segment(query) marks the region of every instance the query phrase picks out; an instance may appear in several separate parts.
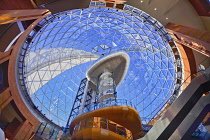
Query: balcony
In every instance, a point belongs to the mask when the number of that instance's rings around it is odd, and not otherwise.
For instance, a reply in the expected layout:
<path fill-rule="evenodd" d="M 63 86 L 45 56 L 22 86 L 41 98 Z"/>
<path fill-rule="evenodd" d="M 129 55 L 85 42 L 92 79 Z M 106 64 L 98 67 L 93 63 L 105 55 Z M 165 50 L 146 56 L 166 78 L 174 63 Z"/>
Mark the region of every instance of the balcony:
<path fill-rule="evenodd" d="M 86 137 L 88 138 L 90 137 L 92 138 L 97 136 L 97 133 L 101 135 L 100 136 L 101 139 L 101 137 L 106 138 L 114 138 L 118 137 L 120 139 L 125 139 L 131 140 L 133 139 L 131 131 L 124 127 L 112 121 L 102 117 L 90 117 L 82 120 L 78 123 L 75 125 L 72 136 L 72 139 L 76 139 L 80 138 L 83 133 L 84 130 L 85 132 L 85 129 L 92 128 L 96 128 L 95 131 L 91 131 L 92 134 L 89 133 L 88 135 L 83 135 L 83 140 L 85 136 Z M 104 132 L 102 131 L 107 132 L 107 135 L 104 135 L 100 133 L 103 133 Z M 99 131 L 97 131 L 97 128 L 102 129 Z M 106 131 L 107 130 L 109 131 Z M 118 135 L 120 136 L 117 136 Z"/>

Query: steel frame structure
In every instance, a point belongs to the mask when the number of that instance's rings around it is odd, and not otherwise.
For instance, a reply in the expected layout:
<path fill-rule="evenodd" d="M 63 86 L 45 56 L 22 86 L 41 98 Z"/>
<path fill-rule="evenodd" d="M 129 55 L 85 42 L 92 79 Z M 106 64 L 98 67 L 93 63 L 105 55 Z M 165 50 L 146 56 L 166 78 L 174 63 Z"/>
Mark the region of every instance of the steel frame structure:
<path fill-rule="evenodd" d="M 68 120 L 66 124 L 66 126 L 64 132 L 64 133 L 68 131 L 67 130 L 69 129 L 70 122 L 78 115 L 80 106 L 81 106 L 81 101 L 83 97 L 84 93 L 84 90 L 86 86 L 86 82 L 88 81 L 87 78 L 83 78 L 85 79 L 81 80 L 79 88 L 77 92 L 77 94 L 74 101 L 72 108 L 70 112 Z M 90 103 L 91 105 L 92 94 L 91 96 L 92 92 L 92 89 L 91 89 L 87 92 L 87 96 L 85 102 L 85 106 L 83 107 L 87 107 Z"/>

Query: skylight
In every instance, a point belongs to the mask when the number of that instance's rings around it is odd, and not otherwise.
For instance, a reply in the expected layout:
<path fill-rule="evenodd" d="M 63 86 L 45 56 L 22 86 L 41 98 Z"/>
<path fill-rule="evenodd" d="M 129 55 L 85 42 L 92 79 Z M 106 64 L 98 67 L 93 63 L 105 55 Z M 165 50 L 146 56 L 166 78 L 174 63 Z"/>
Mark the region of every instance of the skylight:
<path fill-rule="evenodd" d="M 132 102 L 142 118 L 150 119 L 155 116 L 162 107 L 167 101 L 174 91 L 176 79 L 176 68 L 175 61 L 172 50 L 168 43 L 170 38 L 162 25 L 152 17 L 140 10 L 130 6 L 126 5 L 121 9 L 106 7 L 104 3 L 98 2 L 93 2 L 89 8 L 85 9 L 78 9 L 64 12 L 48 16 L 39 23 L 42 28 L 37 32 L 32 30 L 29 36 L 33 39 L 29 42 L 24 43 L 21 51 L 24 52 L 24 69 L 25 85 L 27 93 L 30 97 L 26 99 L 32 101 L 30 105 L 35 105 L 39 111 L 43 114 L 51 121 L 60 126 L 65 126 L 81 80 L 85 78 L 86 72 L 90 66 L 98 60 L 112 53 L 123 51 L 129 55 L 130 59 L 130 65 L 126 76 L 117 90 L 117 95 L 119 99 L 126 99 Z"/>

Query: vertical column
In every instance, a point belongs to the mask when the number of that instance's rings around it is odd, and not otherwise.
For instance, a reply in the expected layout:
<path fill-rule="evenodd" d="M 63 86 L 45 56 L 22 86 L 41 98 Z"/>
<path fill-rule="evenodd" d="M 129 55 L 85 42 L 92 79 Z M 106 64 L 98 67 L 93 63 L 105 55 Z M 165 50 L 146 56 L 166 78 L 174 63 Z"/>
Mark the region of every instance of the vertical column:
<path fill-rule="evenodd" d="M 93 89 L 92 94 L 91 104 L 95 102 L 96 97 L 96 93 Z"/>
<path fill-rule="evenodd" d="M 79 110 L 79 114 L 81 114 L 82 113 L 84 108 L 87 95 L 89 85 L 89 81 L 87 79 L 86 84 L 84 91 L 84 92 L 80 106 Z"/>
<path fill-rule="evenodd" d="M 97 86 L 99 97 L 98 102 L 100 102 L 106 99 L 115 98 L 115 94 L 114 96 L 115 90 L 115 86 L 114 82 L 115 84 L 113 77 L 113 73 L 106 71 L 107 72 L 102 72 L 100 76 L 99 74 L 98 83 L 98 88 Z"/>

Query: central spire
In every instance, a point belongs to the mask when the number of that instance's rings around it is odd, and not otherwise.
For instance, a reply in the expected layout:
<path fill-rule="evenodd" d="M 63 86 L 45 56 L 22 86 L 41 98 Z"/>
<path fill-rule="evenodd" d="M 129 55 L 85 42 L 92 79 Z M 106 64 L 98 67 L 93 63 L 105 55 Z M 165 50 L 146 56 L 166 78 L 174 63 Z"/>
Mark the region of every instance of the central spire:
<path fill-rule="evenodd" d="M 100 102 L 108 100 L 116 99 L 117 97 L 116 92 L 116 88 L 121 82 L 124 78 L 125 74 L 126 75 L 130 60 L 129 56 L 126 53 L 122 52 L 117 52 L 119 53 L 112 54 L 100 60 L 96 63 L 87 71 L 86 75 L 88 79 L 91 83 L 90 85 L 92 89 L 95 89 L 96 95 L 96 102 Z"/>

